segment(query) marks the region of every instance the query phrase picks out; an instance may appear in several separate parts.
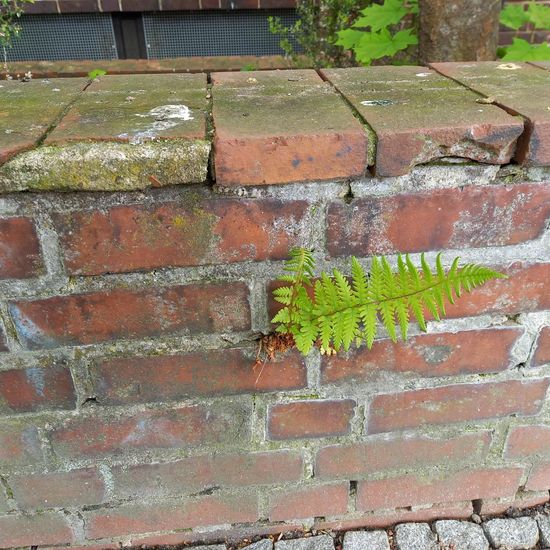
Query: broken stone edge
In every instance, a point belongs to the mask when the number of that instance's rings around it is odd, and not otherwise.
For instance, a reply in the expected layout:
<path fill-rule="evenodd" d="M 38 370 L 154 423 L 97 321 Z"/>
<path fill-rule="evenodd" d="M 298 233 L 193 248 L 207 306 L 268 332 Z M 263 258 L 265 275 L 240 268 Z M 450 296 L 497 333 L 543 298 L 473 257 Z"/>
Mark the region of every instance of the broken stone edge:
<path fill-rule="evenodd" d="M 58 146 L 42 146 L 19 154 L 0 166 L 0 193 L 23 191 L 124 191 L 183 184 L 202 183 L 207 180 L 211 143 L 205 140 L 169 139 L 137 143 L 115 142 L 74 142 Z"/>

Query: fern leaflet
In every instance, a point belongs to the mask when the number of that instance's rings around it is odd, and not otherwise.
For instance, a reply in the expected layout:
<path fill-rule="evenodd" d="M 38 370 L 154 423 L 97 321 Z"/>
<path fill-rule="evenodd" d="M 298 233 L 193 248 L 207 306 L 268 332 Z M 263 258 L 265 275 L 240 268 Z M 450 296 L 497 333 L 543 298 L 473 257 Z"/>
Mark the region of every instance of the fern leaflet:
<path fill-rule="evenodd" d="M 426 331 L 425 310 L 438 320 L 445 315 L 445 302 L 454 303 L 464 290 L 468 292 L 492 279 L 506 277 L 486 267 L 474 264 L 467 264 L 460 268 L 458 257 L 454 260 L 449 271 L 445 272 L 441 260 L 441 255 L 437 255 L 435 269 L 430 268 L 424 256 L 421 256 L 421 269 L 416 268 L 409 256 L 397 255 L 397 270 L 393 271 L 386 257 L 373 257 L 370 274 L 367 274 L 356 258 L 352 258 L 351 281 L 335 268 L 332 275 L 323 272 L 313 285 L 314 261 L 311 252 L 300 248 L 292 250 L 285 266 L 285 274 L 279 279 L 290 284 L 274 290 L 274 299 L 284 306 L 271 321 L 277 324 L 276 332 L 292 334 L 297 347 L 305 355 L 318 342 L 322 352 L 343 349 L 347 351 L 354 342 L 358 346 L 364 343 L 371 349 L 375 338 L 378 320 L 382 323 L 391 339 L 397 342 L 397 326 L 403 340 L 407 339 L 411 316 L 415 319 L 422 330 Z"/>

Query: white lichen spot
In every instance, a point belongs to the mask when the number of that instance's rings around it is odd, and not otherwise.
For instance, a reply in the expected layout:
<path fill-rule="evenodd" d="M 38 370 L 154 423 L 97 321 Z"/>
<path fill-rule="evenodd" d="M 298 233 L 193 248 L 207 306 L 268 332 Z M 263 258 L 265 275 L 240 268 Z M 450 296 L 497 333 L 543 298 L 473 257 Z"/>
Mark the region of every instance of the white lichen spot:
<path fill-rule="evenodd" d="M 392 105 L 396 103 L 396 101 L 387 99 L 381 99 L 377 100 L 367 100 L 361 101 L 361 104 L 365 106 L 385 106 Z"/>
<path fill-rule="evenodd" d="M 414 76 L 421 77 L 427 77 L 431 75 L 431 73 L 427 72 L 419 72 L 421 73 L 416 73 L 416 75 Z"/>
<path fill-rule="evenodd" d="M 169 119 L 177 119 L 186 121 L 195 119 L 193 118 L 191 110 L 185 105 L 182 104 L 178 105 L 166 105 L 157 107 L 150 110 L 147 116 L 151 116 L 158 121 L 163 121 Z"/>
<path fill-rule="evenodd" d="M 502 70 L 517 70 L 522 68 L 522 66 L 514 63 L 505 63 L 497 66 L 497 69 Z"/>

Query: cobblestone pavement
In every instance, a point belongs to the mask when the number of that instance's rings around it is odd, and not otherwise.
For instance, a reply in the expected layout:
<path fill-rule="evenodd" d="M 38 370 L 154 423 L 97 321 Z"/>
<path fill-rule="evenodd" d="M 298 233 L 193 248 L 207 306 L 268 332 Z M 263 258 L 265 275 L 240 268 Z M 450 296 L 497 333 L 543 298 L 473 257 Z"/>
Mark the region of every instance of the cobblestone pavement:
<path fill-rule="evenodd" d="M 191 547 L 185 550 L 279 550 L 550 550 L 550 507 L 538 507 L 534 509 L 519 511 L 515 510 L 508 514 L 514 517 L 482 518 L 474 514 L 470 521 L 441 520 L 430 523 L 404 523 L 387 530 L 357 530 L 344 533 L 328 532 L 316 532 L 297 538 L 267 538 L 251 543 L 246 541 L 239 545 L 229 547 L 224 544 Z"/>

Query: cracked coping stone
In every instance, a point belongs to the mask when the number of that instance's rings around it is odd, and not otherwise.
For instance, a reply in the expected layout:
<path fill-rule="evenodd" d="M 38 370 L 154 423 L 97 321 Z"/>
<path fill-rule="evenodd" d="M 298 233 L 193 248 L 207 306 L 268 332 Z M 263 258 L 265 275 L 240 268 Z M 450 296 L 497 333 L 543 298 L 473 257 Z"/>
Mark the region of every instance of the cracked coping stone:
<path fill-rule="evenodd" d="M 484 534 L 483 529 L 479 525 L 469 522 L 453 520 L 443 520 L 435 522 L 435 530 L 438 536 L 439 541 L 444 545 L 450 546 L 455 550 L 489 550 L 489 544 Z"/>
<path fill-rule="evenodd" d="M 522 517 L 511 519 L 495 519 L 484 522 L 483 527 L 486 535 L 491 545 L 496 548 L 505 548 L 508 550 L 529 550 L 535 547 L 539 539 L 539 531 L 537 523 L 532 517 Z"/>
<path fill-rule="evenodd" d="M 531 61 L 533 62 L 528 62 L 532 65 L 537 66 L 544 69 L 549 70 L 550 70 L 550 61 L 542 61 L 536 62 L 538 61 Z"/>
<path fill-rule="evenodd" d="M 397 550 L 438 550 L 439 546 L 437 543 L 436 538 L 430 527 L 427 523 L 410 523 L 397 525 L 395 529 L 395 541 Z"/>
<path fill-rule="evenodd" d="M 323 69 L 322 73 L 348 100 L 375 132 L 377 137 L 375 169 L 378 176 L 397 176 L 407 174 L 413 166 L 446 157 L 459 157 L 490 164 L 507 164 L 514 152 L 517 140 L 523 130 L 523 122 L 495 106 L 476 103 L 479 95 L 425 67 L 403 66 L 399 67 L 373 67 L 338 69 Z"/>
<path fill-rule="evenodd" d="M 312 537 L 289 540 L 282 540 L 275 543 L 275 550 L 334 550 L 334 543 L 332 538 L 328 535 L 321 535 Z"/>
<path fill-rule="evenodd" d="M 66 78 L 51 80 L 32 80 L 28 82 L 13 81 L 0 81 L 0 166 L 16 154 L 33 148 L 43 138 L 50 127 L 61 115 L 63 111 L 77 96 L 85 87 L 88 81 L 82 78 Z"/>
<path fill-rule="evenodd" d="M 512 113 L 521 115 L 526 121 L 527 130 L 519 141 L 515 159 L 529 166 L 538 165 L 550 165 L 550 73 L 532 65 L 521 63 L 483 62 L 478 64 L 458 63 L 437 63 L 431 64 L 435 69 L 494 101 L 498 105 Z"/>
<path fill-rule="evenodd" d="M 537 521 L 540 532 L 540 537 L 541 543 L 543 547 L 550 547 L 550 517 L 546 515 L 538 515 L 536 519 Z"/>
<path fill-rule="evenodd" d="M 214 143 L 216 181 L 220 186 L 279 184 L 304 181 L 337 179 L 362 176 L 366 172 L 368 147 L 373 143 L 366 130 L 339 95 L 312 70 L 213 73 L 213 116 L 216 133 Z"/>
<path fill-rule="evenodd" d="M 125 190 L 188 183 L 199 183 L 206 179 L 210 145 L 206 138 L 206 76 L 202 74 L 127 75 L 105 76 L 96 80 L 81 94 L 64 117 L 39 148 L 19 155 L 0 167 L 0 191 L 34 190 Z"/>
<path fill-rule="evenodd" d="M 343 550 L 390 550 L 388 537 L 385 531 L 379 530 L 375 531 L 355 531 L 347 532 L 344 537 Z"/>

